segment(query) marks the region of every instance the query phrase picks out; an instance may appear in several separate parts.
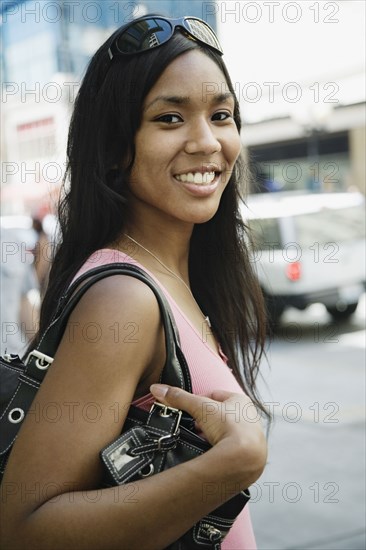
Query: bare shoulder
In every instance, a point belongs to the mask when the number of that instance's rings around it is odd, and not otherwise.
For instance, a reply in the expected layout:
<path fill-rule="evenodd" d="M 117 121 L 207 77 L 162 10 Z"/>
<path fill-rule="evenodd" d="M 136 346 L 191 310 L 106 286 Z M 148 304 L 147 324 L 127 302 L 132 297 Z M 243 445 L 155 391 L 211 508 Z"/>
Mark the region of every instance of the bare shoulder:
<path fill-rule="evenodd" d="M 152 290 L 143 282 L 133 277 L 122 275 L 117 275 L 104 278 L 93 285 L 87 290 L 75 308 L 70 317 L 67 329 L 60 347 L 62 352 L 66 340 L 68 348 L 71 344 L 77 348 L 78 353 L 86 356 L 102 354 L 106 358 L 121 366 L 132 356 L 140 375 L 147 364 L 148 359 L 154 354 L 154 350 L 160 329 L 160 315 L 158 302 Z"/>
<path fill-rule="evenodd" d="M 158 324 L 160 316 L 157 300 L 152 290 L 143 282 L 133 277 L 124 275 L 115 275 L 104 278 L 92 285 L 85 293 L 76 307 L 73 313 L 74 317 L 82 317 L 92 315 L 109 316 L 111 315 L 123 318 L 133 313 L 135 317 L 139 315 L 150 323 Z"/>

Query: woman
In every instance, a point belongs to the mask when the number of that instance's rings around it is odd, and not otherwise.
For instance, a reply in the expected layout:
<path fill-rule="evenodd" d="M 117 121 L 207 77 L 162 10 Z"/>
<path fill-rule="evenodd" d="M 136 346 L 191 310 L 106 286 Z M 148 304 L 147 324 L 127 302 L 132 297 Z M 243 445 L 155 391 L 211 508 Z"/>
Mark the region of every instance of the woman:
<path fill-rule="evenodd" d="M 157 302 L 150 289 L 138 280 L 123 276 L 108 277 L 90 288 L 74 310 L 50 370 L 36 398 L 34 409 L 42 412 L 27 417 L 10 458 L 4 483 L 16 480 L 21 488 L 38 487 L 38 494 L 9 495 L 3 509 L 4 540 L 9 548 L 66 549 L 165 548 L 204 516 L 237 493 L 254 483 L 263 471 L 266 458 L 265 440 L 259 422 L 248 421 L 244 413 L 251 402 L 264 411 L 256 396 L 255 381 L 264 339 L 262 297 L 251 271 L 244 241 L 244 227 L 238 215 L 239 192 L 240 119 L 238 105 L 214 32 L 199 20 L 179 21 L 176 27 L 164 18 L 145 16 L 116 31 L 92 58 L 77 98 L 70 128 L 68 148 L 70 187 L 59 213 L 63 238 L 54 261 L 42 309 L 40 334 L 49 323 L 61 294 L 74 278 L 95 266 L 120 260 L 142 266 L 161 286 L 172 308 L 192 377 L 193 393 L 157 384 L 165 358 L 165 343 Z M 135 483 L 133 504 L 129 498 L 128 486 L 99 490 L 103 473 L 97 453 L 120 434 L 130 402 L 146 409 L 154 399 L 192 415 L 212 448 L 198 458 Z M 223 542 L 223 548 L 256 548 L 246 507 Z M 45 413 L 53 402 L 64 412 L 53 423 Z M 99 412 L 97 420 L 86 413 L 92 403 Z M 214 414 L 203 416 L 207 404 L 213 405 Z"/>

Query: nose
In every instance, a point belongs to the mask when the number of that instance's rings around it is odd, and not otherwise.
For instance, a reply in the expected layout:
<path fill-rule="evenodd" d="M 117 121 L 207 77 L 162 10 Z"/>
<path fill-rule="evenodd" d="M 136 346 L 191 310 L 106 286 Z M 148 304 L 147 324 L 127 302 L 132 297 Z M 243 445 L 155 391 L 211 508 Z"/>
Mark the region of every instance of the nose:
<path fill-rule="evenodd" d="M 222 148 L 220 142 L 214 134 L 214 130 L 207 120 L 200 119 L 191 125 L 188 131 L 188 138 L 185 145 L 185 152 L 189 154 L 201 154 L 210 155 L 216 152 L 220 152 Z"/>

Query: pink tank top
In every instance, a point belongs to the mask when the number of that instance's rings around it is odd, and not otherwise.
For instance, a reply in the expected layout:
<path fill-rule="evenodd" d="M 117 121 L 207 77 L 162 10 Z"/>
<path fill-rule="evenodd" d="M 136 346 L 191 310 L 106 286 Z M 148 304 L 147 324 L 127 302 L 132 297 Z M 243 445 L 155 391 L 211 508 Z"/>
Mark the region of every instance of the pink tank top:
<path fill-rule="evenodd" d="M 205 341 L 205 330 L 210 330 L 204 322 L 203 334 L 199 333 L 163 286 L 152 273 L 134 259 L 122 252 L 111 249 L 101 249 L 92 254 L 77 273 L 74 279 L 93 268 L 115 262 L 123 262 L 132 264 L 142 268 L 155 280 L 165 295 L 172 310 L 179 333 L 181 348 L 187 361 L 192 382 L 192 390 L 194 394 L 206 395 L 217 388 L 238 393 L 243 392 L 226 362 L 226 358 L 220 350 L 216 353 Z M 257 550 L 251 522 L 248 504 L 238 517 L 222 544 L 223 550 Z M 150 393 L 134 401 L 133 404 L 142 408 L 149 410 L 154 398 Z"/>

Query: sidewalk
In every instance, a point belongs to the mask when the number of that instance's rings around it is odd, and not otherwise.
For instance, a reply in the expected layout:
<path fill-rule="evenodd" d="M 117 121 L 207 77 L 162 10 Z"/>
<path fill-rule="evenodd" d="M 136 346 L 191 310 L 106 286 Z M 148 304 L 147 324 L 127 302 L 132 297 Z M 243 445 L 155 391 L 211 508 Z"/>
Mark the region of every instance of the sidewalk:
<path fill-rule="evenodd" d="M 326 343 L 305 337 L 295 344 L 279 340 L 273 343 L 269 354 L 270 370 L 265 369 L 264 375 L 268 388 L 261 387 L 264 401 L 271 402 L 275 413 L 275 420 L 269 439 L 269 453 L 268 464 L 262 477 L 252 488 L 251 514 L 259 550 L 365 550 L 365 426 L 364 415 L 365 393 L 365 356 L 362 344 L 366 332 L 357 326 L 354 332 L 345 336 L 340 332 L 334 342 Z"/>
<path fill-rule="evenodd" d="M 366 548 L 364 527 L 365 519 L 365 485 L 364 462 L 364 426 L 360 423 L 326 426 L 322 424 L 315 425 L 305 421 L 295 425 L 278 418 L 272 434 L 272 442 L 270 446 L 269 463 L 263 476 L 252 490 L 251 512 L 259 550 L 303 550 L 308 549 L 331 550 L 362 550 Z"/>

